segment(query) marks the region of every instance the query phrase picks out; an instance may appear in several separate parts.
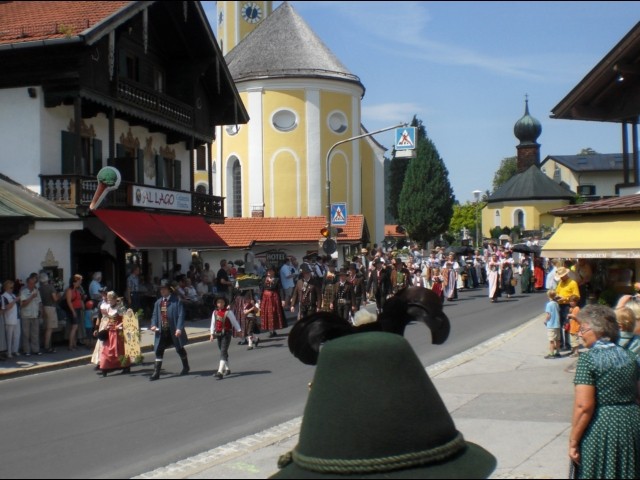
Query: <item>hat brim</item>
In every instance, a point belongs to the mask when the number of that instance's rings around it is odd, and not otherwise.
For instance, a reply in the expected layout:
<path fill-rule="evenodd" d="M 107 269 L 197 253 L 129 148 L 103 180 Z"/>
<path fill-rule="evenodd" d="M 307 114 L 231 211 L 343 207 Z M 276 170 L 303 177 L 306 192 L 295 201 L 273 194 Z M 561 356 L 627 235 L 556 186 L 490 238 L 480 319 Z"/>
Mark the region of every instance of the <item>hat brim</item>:
<path fill-rule="evenodd" d="M 289 464 L 270 477 L 271 478 L 365 478 L 403 478 L 407 479 L 422 478 L 455 479 L 470 478 L 487 478 L 495 470 L 497 463 L 496 458 L 489 452 L 477 444 L 466 442 L 467 448 L 453 459 L 413 468 L 368 474 L 357 474 L 345 475 L 321 473 L 304 469 L 293 463 Z"/>

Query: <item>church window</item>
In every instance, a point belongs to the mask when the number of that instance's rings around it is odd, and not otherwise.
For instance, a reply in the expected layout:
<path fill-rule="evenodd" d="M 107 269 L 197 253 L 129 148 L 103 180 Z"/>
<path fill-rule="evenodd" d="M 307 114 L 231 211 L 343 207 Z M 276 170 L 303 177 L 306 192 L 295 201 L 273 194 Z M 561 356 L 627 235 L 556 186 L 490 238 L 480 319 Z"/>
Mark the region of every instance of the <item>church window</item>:
<path fill-rule="evenodd" d="M 496 210 L 494 217 L 494 226 L 501 226 L 500 210 Z"/>
<path fill-rule="evenodd" d="M 346 117 L 343 112 L 335 111 L 330 114 L 328 118 L 328 124 L 330 129 L 334 132 L 340 134 L 346 131 L 348 127 L 348 122 Z"/>
<path fill-rule="evenodd" d="M 241 172 L 241 166 L 239 160 L 236 159 L 233 165 L 232 170 L 233 194 L 232 192 L 233 206 L 233 217 L 242 217 L 242 195 Z"/>
<path fill-rule="evenodd" d="M 525 227 L 525 219 L 523 210 L 516 210 L 515 213 L 514 224 L 518 226 L 522 231 Z"/>
<path fill-rule="evenodd" d="M 279 131 L 284 132 L 288 132 L 294 130 L 297 126 L 297 118 L 296 114 L 292 111 L 283 109 L 276 112 L 272 117 L 272 123 L 275 128 Z"/>

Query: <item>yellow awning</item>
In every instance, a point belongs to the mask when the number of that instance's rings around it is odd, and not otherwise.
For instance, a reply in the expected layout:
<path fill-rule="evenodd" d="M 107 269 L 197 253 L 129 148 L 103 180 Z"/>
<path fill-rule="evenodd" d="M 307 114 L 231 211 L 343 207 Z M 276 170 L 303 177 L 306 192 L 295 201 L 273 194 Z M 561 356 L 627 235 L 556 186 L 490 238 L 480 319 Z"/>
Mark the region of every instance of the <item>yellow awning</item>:
<path fill-rule="evenodd" d="M 613 216 L 581 217 L 565 221 L 546 243 L 542 248 L 541 256 L 549 258 L 624 258 L 629 259 L 640 258 L 640 215 L 632 215 L 628 216 Z"/>

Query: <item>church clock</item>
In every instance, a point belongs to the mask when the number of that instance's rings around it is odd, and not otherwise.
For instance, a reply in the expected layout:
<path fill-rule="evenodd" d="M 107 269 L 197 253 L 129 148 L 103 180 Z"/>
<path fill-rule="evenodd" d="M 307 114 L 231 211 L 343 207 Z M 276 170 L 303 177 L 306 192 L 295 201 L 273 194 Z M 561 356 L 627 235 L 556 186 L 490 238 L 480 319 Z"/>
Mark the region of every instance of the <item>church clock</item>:
<path fill-rule="evenodd" d="M 262 11 L 258 4 L 254 2 L 247 2 L 242 6 L 241 11 L 242 18 L 249 23 L 258 23 L 262 18 Z"/>

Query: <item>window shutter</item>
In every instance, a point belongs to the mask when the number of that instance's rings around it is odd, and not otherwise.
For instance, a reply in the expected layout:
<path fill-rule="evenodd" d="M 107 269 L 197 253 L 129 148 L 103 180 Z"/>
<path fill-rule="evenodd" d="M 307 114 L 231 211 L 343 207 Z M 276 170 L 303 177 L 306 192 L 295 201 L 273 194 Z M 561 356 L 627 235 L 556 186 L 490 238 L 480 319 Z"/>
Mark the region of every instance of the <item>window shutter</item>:
<path fill-rule="evenodd" d="M 181 161 L 176 160 L 173 162 L 174 174 L 174 185 L 171 187 L 177 190 L 181 190 L 181 184 L 182 186 L 181 179 Z"/>
<path fill-rule="evenodd" d="M 65 131 L 61 131 L 62 156 L 61 157 L 61 174 L 74 174 L 75 172 L 74 166 L 75 138 L 75 134 L 71 132 Z"/>
<path fill-rule="evenodd" d="M 159 155 L 155 155 L 156 177 L 156 187 L 164 187 L 165 171 L 165 165 L 164 158 Z"/>
<path fill-rule="evenodd" d="M 137 153 L 136 166 L 136 182 L 140 184 L 144 184 L 144 152 L 142 149 L 138 149 Z"/>
<path fill-rule="evenodd" d="M 103 159 L 102 154 L 102 141 L 94 138 L 92 145 L 93 152 L 93 157 L 92 174 L 95 176 L 102 167 L 102 163 Z"/>

